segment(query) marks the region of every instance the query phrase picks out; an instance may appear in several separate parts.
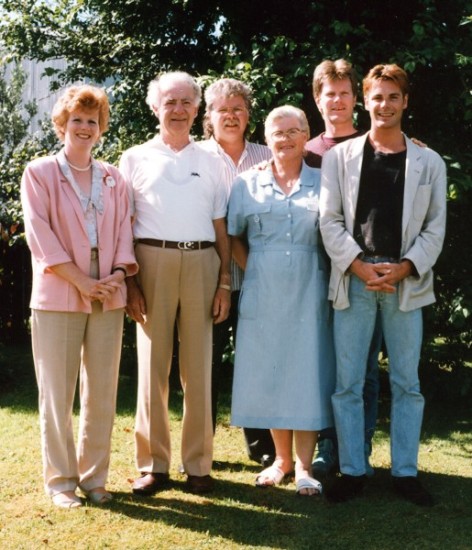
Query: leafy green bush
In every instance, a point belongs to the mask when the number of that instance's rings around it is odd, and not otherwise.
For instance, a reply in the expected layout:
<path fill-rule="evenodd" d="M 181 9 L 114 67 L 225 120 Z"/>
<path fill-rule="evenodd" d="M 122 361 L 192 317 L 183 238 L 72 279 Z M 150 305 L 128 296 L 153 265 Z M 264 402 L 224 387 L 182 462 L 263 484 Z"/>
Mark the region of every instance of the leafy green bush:
<path fill-rule="evenodd" d="M 471 164 L 472 96 L 472 46 L 470 1 L 412 0 L 400 7 L 397 0 L 384 0 L 380 9 L 378 0 L 346 1 L 292 2 L 288 11 L 286 2 L 203 0 L 57 0 L 53 2 L 0 0 L 3 15 L 0 27 L 0 43 L 9 51 L 9 58 L 30 58 L 46 61 L 61 55 L 68 63 L 64 70 L 48 69 L 47 74 L 55 79 L 56 88 L 68 83 L 87 79 L 106 84 L 112 100 L 111 130 L 97 155 L 116 162 L 122 150 L 145 139 L 155 131 L 156 122 L 144 101 L 148 82 L 159 71 L 182 69 L 199 76 L 204 85 L 223 75 L 242 79 L 253 87 L 255 104 L 252 116 L 253 139 L 263 141 L 262 122 L 270 109 L 284 103 L 292 103 L 306 110 L 314 136 L 323 128 L 311 95 L 311 79 L 314 66 L 324 59 L 344 57 L 352 61 L 361 77 L 376 63 L 397 62 L 409 72 L 412 88 L 404 124 L 406 133 L 419 138 L 437 151 L 447 160 L 449 179 L 447 243 L 436 267 L 438 302 L 425 310 L 425 343 L 422 364 L 424 385 L 428 392 L 437 396 L 472 396 L 471 368 L 472 312 L 470 215 L 472 199 Z M 2 235 L 7 235 L 9 252 L 17 246 L 18 199 L 17 191 L 23 163 L 43 149 L 36 141 L 12 148 L 13 166 L 2 164 L 0 171 L 2 187 L 2 215 Z M 21 266 L 12 270 L 3 285 L 12 288 L 25 276 Z M 360 129 L 367 129 L 369 122 L 359 97 L 357 120 Z"/>
<path fill-rule="evenodd" d="M 20 65 L 15 64 L 6 78 L 6 67 L 1 68 L 0 79 L 0 207 L 0 332 L 3 342 L 22 342 L 28 337 L 29 303 L 31 283 L 31 267 L 30 256 L 24 238 L 20 197 L 20 182 L 25 165 L 36 156 L 47 154 L 54 144 L 50 130 L 45 128 L 41 135 L 31 136 L 27 133 L 30 123 L 37 110 L 34 102 L 23 106 L 22 97 L 26 76 Z"/>

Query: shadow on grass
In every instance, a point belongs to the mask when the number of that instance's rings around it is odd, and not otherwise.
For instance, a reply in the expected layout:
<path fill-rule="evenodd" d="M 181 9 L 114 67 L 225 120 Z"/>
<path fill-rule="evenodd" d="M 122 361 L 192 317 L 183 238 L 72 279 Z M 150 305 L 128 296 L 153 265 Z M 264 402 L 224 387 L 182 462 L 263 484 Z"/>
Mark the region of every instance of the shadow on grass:
<path fill-rule="evenodd" d="M 0 407 L 9 407 L 18 412 L 36 412 L 38 397 L 30 342 L 21 347 L 0 346 Z M 432 437 L 448 438 L 453 432 L 462 432 L 465 444 L 472 444 L 472 404 L 468 400 L 455 402 L 453 407 L 448 403 L 429 401 L 427 395 L 422 433 L 422 440 Z M 134 415 L 136 407 L 137 365 L 135 350 L 128 345 L 123 348 L 118 391 L 117 414 L 125 414 Z M 389 432 L 390 404 L 390 392 L 387 372 L 380 369 L 380 395 L 377 434 L 386 438 Z M 170 394 L 169 409 L 171 414 L 179 417 L 182 413 L 182 395 L 176 358 L 174 357 L 170 378 Z M 230 385 L 224 384 L 223 392 L 220 396 L 220 411 L 226 414 L 230 407 Z M 78 401 L 76 397 L 76 410 L 78 407 Z"/>
<path fill-rule="evenodd" d="M 0 407 L 9 407 L 18 412 L 36 412 L 38 407 L 38 395 L 31 346 L 29 342 L 21 347 L 0 346 Z M 137 363 L 134 351 L 124 347 L 120 368 L 117 403 L 117 414 L 134 414 L 136 409 L 137 374 Z M 170 384 L 171 392 L 169 405 L 171 413 L 178 415 L 182 413 L 182 397 L 178 369 L 174 360 L 170 376 Z M 76 411 L 79 406 L 78 396 L 76 396 L 75 403 Z"/>
<path fill-rule="evenodd" d="M 212 464 L 212 470 L 215 472 L 223 471 L 236 472 L 253 472 L 255 476 L 260 472 L 261 468 L 260 464 L 252 463 L 250 464 L 238 462 L 223 461 L 219 460 L 214 460 Z"/>
<path fill-rule="evenodd" d="M 438 503 L 434 508 L 421 508 L 401 500 L 392 491 L 389 470 L 377 468 L 362 497 L 346 504 L 330 505 L 322 498 L 295 497 L 293 483 L 287 486 L 267 489 L 258 489 L 253 486 L 225 479 L 233 473 L 261 470 L 259 466 L 227 461 L 216 461 L 214 467 L 216 482 L 215 492 L 205 497 L 190 496 L 185 493 L 183 477 L 175 479 L 170 489 L 151 498 L 138 498 L 127 492 L 118 492 L 108 509 L 110 513 L 120 515 L 146 523 L 152 529 L 157 521 L 179 529 L 183 540 L 188 537 L 190 544 L 180 546 L 191 548 L 192 532 L 222 538 L 221 548 L 225 548 L 225 540 L 255 548 L 262 547 L 282 549 L 338 548 L 389 549 L 417 549 L 470 548 L 469 536 L 472 529 L 470 511 L 472 507 L 472 479 L 455 475 L 421 473 L 421 479 L 434 495 Z M 8 350 L 0 347 L 0 365 L 7 365 L 8 383 L 0 386 L 0 407 L 10 407 L 16 411 L 37 412 L 37 395 L 33 365 L 29 348 Z M 461 434 L 461 456 L 468 457 L 472 443 L 472 418 L 469 404 L 450 407 L 427 401 L 422 440 L 435 436 L 446 439 L 456 432 Z M 128 357 L 121 371 L 118 401 L 118 414 L 134 414 L 136 394 L 136 367 Z M 389 429 L 389 397 L 388 386 L 382 385 L 377 436 L 387 438 Z M 181 414 L 182 398 L 177 375 L 172 373 L 170 410 L 177 415 Z M 230 400 L 227 392 L 222 398 L 226 412 Z"/>
<path fill-rule="evenodd" d="M 242 544 L 253 547 L 290 548 L 345 548 L 349 547 L 364 548 L 404 548 L 418 536 L 414 548 L 465 548 L 472 503 L 472 479 L 436 474 L 422 474 L 421 479 L 434 495 L 438 503 L 433 508 L 421 508 L 400 499 L 392 490 L 389 470 L 376 470 L 376 474 L 366 487 L 363 496 L 347 503 L 331 505 L 322 497 L 296 497 L 293 486 L 260 489 L 244 484 L 217 479 L 215 490 L 210 496 L 192 496 L 174 497 L 175 491 L 184 490 L 184 481 L 174 481 L 169 490 L 149 498 L 140 498 L 127 493 L 115 493 L 115 499 L 110 507 L 110 511 L 144 522 L 161 522 L 177 528 L 221 538 L 236 544 Z M 426 523 L 432 527 L 425 529 Z"/>

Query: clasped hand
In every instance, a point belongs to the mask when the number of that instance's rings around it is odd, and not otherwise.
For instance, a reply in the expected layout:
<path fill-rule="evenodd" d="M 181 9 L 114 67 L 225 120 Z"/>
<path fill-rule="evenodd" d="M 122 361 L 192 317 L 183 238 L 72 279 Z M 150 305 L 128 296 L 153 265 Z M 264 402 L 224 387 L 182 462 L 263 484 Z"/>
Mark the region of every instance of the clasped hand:
<path fill-rule="evenodd" d="M 113 294 L 121 287 L 123 280 L 121 273 L 115 273 L 99 280 L 95 280 L 91 279 L 91 284 L 87 285 L 87 287 L 80 290 L 82 294 L 92 300 L 96 300 L 102 302 L 102 303 Z"/>
<path fill-rule="evenodd" d="M 396 284 L 410 275 L 412 271 L 411 264 L 407 259 L 399 263 L 390 263 L 386 262 L 374 264 L 357 259 L 351 265 L 351 272 L 353 273 L 366 283 L 366 290 L 390 293 L 396 292 Z"/>

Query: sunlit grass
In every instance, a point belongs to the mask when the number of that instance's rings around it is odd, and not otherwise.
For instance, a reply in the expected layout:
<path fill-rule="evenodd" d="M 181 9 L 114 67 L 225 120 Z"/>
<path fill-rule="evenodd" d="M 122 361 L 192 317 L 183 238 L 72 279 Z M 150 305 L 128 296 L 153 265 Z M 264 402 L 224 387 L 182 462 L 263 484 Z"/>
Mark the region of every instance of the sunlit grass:
<path fill-rule="evenodd" d="M 137 474 L 134 464 L 134 423 L 135 377 L 131 368 L 125 368 L 120 385 L 118 410 L 113 436 L 109 488 L 116 497 L 108 509 L 88 506 L 67 512 L 53 507 L 43 490 L 35 382 L 29 356 L 23 352 L 14 358 L 18 363 L 18 378 L 6 390 L 0 389 L 0 548 L 11 549 L 61 548 L 86 549 L 311 549 L 470 549 L 472 494 L 472 418 L 461 407 L 435 408 L 434 403 L 427 405 L 419 460 L 422 479 L 439 502 L 432 509 L 423 509 L 398 499 L 390 487 L 389 414 L 388 394 L 382 397 L 372 460 L 376 472 L 363 497 L 342 505 L 330 505 L 322 498 L 295 497 L 295 483 L 268 490 L 257 489 L 253 483 L 259 467 L 247 459 L 241 431 L 228 425 L 229 396 L 225 394 L 215 440 L 214 466 L 215 492 L 207 496 L 190 495 L 184 491 L 185 477 L 178 473 L 180 441 L 181 394 L 175 389 L 171 397 L 173 457 L 171 475 L 172 487 L 151 498 L 139 498 L 132 495 L 130 484 Z"/>

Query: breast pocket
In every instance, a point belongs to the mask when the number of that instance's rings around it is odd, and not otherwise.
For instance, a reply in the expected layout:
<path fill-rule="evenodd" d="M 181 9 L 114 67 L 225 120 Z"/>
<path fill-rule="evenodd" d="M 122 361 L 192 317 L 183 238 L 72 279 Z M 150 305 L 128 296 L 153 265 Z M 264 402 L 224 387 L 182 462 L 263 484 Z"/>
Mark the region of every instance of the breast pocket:
<path fill-rule="evenodd" d="M 293 226 L 294 244 L 301 244 L 311 246 L 315 246 L 317 239 L 317 234 L 319 223 L 319 206 L 317 197 L 308 197 L 298 201 L 293 200 L 293 205 L 291 212 L 293 219 Z"/>
<path fill-rule="evenodd" d="M 272 209 L 270 204 L 259 204 L 255 205 L 252 205 L 247 214 L 248 226 L 248 232 L 254 234 L 260 234 L 266 236 L 272 234 L 275 229 Z"/>
<path fill-rule="evenodd" d="M 309 218 L 311 225 L 315 228 L 317 228 L 319 221 L 319 204 L 318 197 L 312 197 L 307 200 L 306 205 L 306 211 L 305 215 Z"/>

